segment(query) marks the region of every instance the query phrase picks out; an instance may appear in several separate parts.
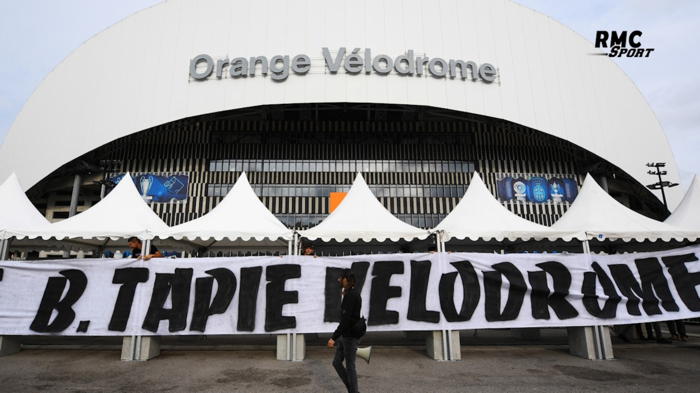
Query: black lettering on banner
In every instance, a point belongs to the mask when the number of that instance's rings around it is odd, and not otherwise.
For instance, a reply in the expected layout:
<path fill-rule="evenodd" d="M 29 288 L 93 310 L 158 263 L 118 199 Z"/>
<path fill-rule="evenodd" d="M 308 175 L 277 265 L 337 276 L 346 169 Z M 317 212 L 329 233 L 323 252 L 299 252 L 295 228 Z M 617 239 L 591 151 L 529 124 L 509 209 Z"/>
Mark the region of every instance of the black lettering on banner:
<path fill-rule="evenodd" d="M 478 304 L 480 297 L 480 286 L 477 275 L 472 264 L 468 261 L 458 261 L 450 263 L 458 271 L 443 274 L 439 283 L 439 296 L 442 312 L 448 322 L 460 322 L 470 320 Z M 463 291 L 463 299 L 459 314 L 456 310 L 454 302 L 454 287 L 457 275 L 459 275 L 461 279 Z"/>
<path fill-rule="evenodd" d="M 690 311 L 700 311 L 700 300 L 696 288 L 700 283 L 700 272 L 690 273 L 684 263 L 696 262 L 699 260 L 694 253 L 687 254 L 670 256 L 661 258 L 671 275 L 672 279 L 681 299 Z"/>
<path fill-rule="evenodd" d="M 641 315 L 639 304 L 641 299 L 644 310 L 647 315 L 657 315 L 663 313 L 659 307 L 659 299 L 655 296 L 654 289 L 662 298 L 667 293 L 666 302 L 668 306 L 668 298 L 671 294 L 657 258 L 645 258 L 635 260 L 640 276 L 642 283 L 638 282 L 628 265 L 624 264 L 613 264 L 609 265 L 610 272 L 617 286 L 621 293 L 627 300 L 626 304 L 627 312 L 631 315 Z M 672 307 L 676 309 L 667 311 L 678 311 L 678 305 L 671 299 Z"/>
<path fill-rule="evenodd" d="M 266 278 L 268 282 L 266 288 L 266 308 L 265 331 L 269 332 L 284 329 L 296 328 L 296 318 L 293 316 L 282 316 L 283 305 L 293 303 L 298 303 L 298 291 L 285 291 L 285 284 L 288 279 L 301 278 L 301 266 L 297 264 L 280 264 L 266 267 Z"/>
<path fill-rule="evenodd" d="M 370 308 L 367 324 L 372 325 L 397 324 L 399 319 L 398 312 L 386 309 L 388 300 L 391 298 L 400 297 L 402 292 L 402 288 L 397 286 L 390 286 L 391 276 L 395 274 L 404 274 L 404 265 L 402 261 L 376 261 L 373 266 L 372 273 L 373 277 L 371 286 L 370 299 Z"/>
<path fill-rule="evenodd" d="M 75 312 L 72 307 L 82 295 L 87 285 L 88 281 L 87 277 L 82 271 L 75 269 L 69 269 L 58 272 L 64 277 L 50 277 L 46 286 L 39 308 L 35 317 L 29 328 L 36 332 L 58 333 L 63 331 L 72 323 L 76 316 Z M 56 309 L 57 314 L 53 322 L 49 323 L 52 313 Z M 61 299 L 64 290 L 68 283 L 68 289 L 66 295 Z"/>
<path fill-rule="evenodd" d="M 4 269 L 0 268 L 0 281 L 2 281 L 4 276 Z"/>
<path fill-rule="evenodd" d="M 204 332 L 206 328 L 208 317 L 212 315 L 224 313 L 228 308 L 234 296 L 237 285 L 236 275 L 228 269 L 224 268 L 215 268 L 205 272 L 213 277 L 205 277 L 197 278 L 195 282 L 195 300 L 192 320 L 190 326 L 190 330 Z M 218 288 L 213 300 L 211 298 L 214 280 L 216 280 Z"/>
<path fill-rule="evenodd" d="M 582 287 L 583 298 L 582 301 L 585 308 L 592 316 L 605 319 L 615 318 L 618 304 L 621 300 L 610 277 L 606 273 L 596 261 L 592 263 L 593 272 L 585 272 Z M 603 308 L 599 306 L 599 297 L 597 294 L 597 282 L 599 281 L 606 297 Z"/>
<path fill-rule="evenodd" d="M 91 321 L 80 321 L 76 330 L 76 332 L 82 333 L 86 333 L 88 329 L 90 322 Z"/>
<path fill-rule="evenodd" d="M 187 323 L 187 319 L 189 304 L 191 283 L 193 272 L 193 268 L 176 268 L 174 274 L 164 273 L 157 273 L 155 279 L 153 292 L 148 310 L 142 326 L 145 329 L 152 332 L 157 332 L 161 320 L 169 320 L 168 328 L 169 332 L 175 332 L 185 330 Z M 163 307 L 169 295 L 171 295 L 171 307 L 169 310 Z"/>
<path fill-rule="evenodd" d="M 344 268 L 326 267 L 325 285 L 324 293 L 325 295 L 324 322 L 340 322 L 341 291 L 338 280 L 344 269 Z M 359 294 L 361 293 L 370 263 L 362 261 L 360 262 L 352 262 L 351 269 L 355 277 L 356 281 L 355 287 Z"/>
<path fill-rule="evenodd" d="M 485 316 L 487 321 L 507 321 L 517 319 L 521 309 L 527 289 L 522 273 L 517 268 L 515 265 L 509 262 L 503 262 L 491 266 L 495 271 L 484 271 L 485 311 Z M 501 311 L 502 275 L 508 280 L 508 297 L 502 313 Z"/>
<path fill-rule="evenodd" d="M 238 316 L 237 329 L 240 331 L 254 331 L 256 317 L 257 301 L 262 272 L 262 267 L 258 266 L 257 267 L 241 268 L 240 275 L 240 282 Z"/>
<path fill-rule="evenodd" d="M 662 307 L 667 311 L 679 311 L 679 308 L 670 290 L 668 282 L 662 270 L 662 266 L 656 257 L 634 260 L 641 278 L 643 292 L 648 292 L 647 291 L 651 292 L 652 288 L 656 295 L 661 301 Z"/>
<path fill-rule="evenodd" d="M 113 331 L 118 331 L 122 332 L 126 330 L 127 325 L 134 299 L 136 288 L 139 283 L 147 282 L 149 277 L 149 270 L 146 268 L 123 268 L 115 270 L 112 282 L 114 284 L 121 284 L 110 321 L 108 326 L 108 330 Z"/>
<path fill-rule="evenodd" d="M 440 319 L 440 314 L 436 311 L 427 310 L 426 302 L 427 298 L 427 292 L 432 262 L 430 261 L 417 261 L 411 260 L 411 275 L 409 300 L 407 316 L 407 320 L 437 323 Z"/>
<path fill-rule="evenodd" d="M 562 263 L 553 261 L 536 264 L 543 271 L 528 271 L 528 278 L 531 288 L 531 310 L 533 318 L 549 320 L 550 316 L 549 308 L 550 306 L 560 320 L 570 319 L 578 316 L 578 311 L 565 299 L 568 295 L 572 280 L 570 272 Z M 551 294 L 547 281 L 547 273 L 552 277 L 553 291 Z"/>

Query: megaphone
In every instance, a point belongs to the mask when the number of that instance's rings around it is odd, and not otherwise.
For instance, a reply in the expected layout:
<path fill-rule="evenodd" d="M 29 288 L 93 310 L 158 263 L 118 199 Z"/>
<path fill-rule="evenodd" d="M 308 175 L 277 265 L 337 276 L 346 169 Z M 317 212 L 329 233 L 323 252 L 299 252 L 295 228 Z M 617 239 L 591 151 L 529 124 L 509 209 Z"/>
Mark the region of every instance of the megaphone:
<path fill-rule="evenodd" d="M 364 360 L 369 364 L 370 362 L 371 351 L 372 347 L 370 345 L 369 347 L 359 348 L 357 349 L 356 354 L 356 355 Z"/>

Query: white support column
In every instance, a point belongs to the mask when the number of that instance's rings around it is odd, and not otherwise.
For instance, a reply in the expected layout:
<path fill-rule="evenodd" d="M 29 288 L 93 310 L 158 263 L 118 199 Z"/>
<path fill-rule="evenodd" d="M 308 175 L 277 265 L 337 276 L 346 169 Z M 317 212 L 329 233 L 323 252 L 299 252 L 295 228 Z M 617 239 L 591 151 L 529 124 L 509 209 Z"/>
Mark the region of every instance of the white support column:
<path fill-rule="evenodd" d="M 304 334 L 290 333 L 277 335 L 276 356 L 277 360 L 296 361 L 303 361 L 305 358 L 305 341 Z"/>
<path fill-rule="evenodd" d="M 13 354 L 18 352 L 21 350 L 21 346 L 20 341 L 15 338 L 11 336 L 0 336 L 0 356 L 4 356 Z M 0 242 L 0 260 L 7 260 L 8 254 L 9 243 L 9 239 L 2 239 Z M 2 280 L 2 274 L 0 274 L 0 283 Z"/>
<path fill-rule="evenodd" d="M 0 356 L 5 356 L 13 354 L 18 352 L 21 350 L 21 346 L 20 341 L 15 338 L 11 336 L 0 336 Z"/>
<path fill-rule="evenodd" d="M 567 328 L 569 347 L 569 352 L 573 355 L 581 357 L 585 359 L 594 360 L 610 360 L 614 358 L 609 328 L 605 326 L 588 326 L 586 327 L 577 327 Z"/>
<path fill-rule="evenodd" d="M 127 336 L 123 338 L 121 360 L 126 361 L 146 361 L 158 356 L 160 353 L 160 341 L 159 337 L 151 336 L 144 337 L 142 336 Z"/>
<path fill-rule="evenodd" d="M 454 361 L 461 360 L 461 346 L 459 334 L 459 331 L 443 330 L 430 332 L 426 338 L 426 350 L 429 357 L 435 360 L 442 361 Z"/>
<path fill-rule="evenodd" d="M 614 358 L 612 344 L 610 336 L 610 329 L 606 326 L 587 326 L 585 327 L 575 327 L 567 328 L 569 347 L 569 352 L 573 355 L 592 360 L 609 360 Z M 590 255 L 591 251 L 588 239 L 585 239 L 582 244 L 584 254 Z"/>

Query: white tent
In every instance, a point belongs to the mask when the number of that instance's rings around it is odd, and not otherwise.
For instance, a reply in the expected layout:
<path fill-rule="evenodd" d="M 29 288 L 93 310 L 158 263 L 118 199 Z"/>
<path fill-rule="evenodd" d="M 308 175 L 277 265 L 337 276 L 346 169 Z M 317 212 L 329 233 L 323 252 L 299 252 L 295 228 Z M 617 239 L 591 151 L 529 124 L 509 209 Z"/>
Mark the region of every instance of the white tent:
<path fill-rule="evenodd" d="M 423 239 L 430 235 L 429 231 L 417 228 L 402 221 L 390 213 L 377 199 L 370 190 L 361 174 L 358 173 L 353 185 L 339 206 L 325 219 L 315 227 L 299 232 L 302 237 L 312 240 L 321 239 L 325 241 L 348 241 L 355 242 L 359 240 L 370 241 L 374 239 L 381 241 L 388 239 L 392 241 L 419 239 Z"/>
<path fill-rule="evenodd" d="M 227 195 L 215 208 L 205 215 L 197 219 L 170 228 L 157 235 L 162 238 L 172 237 L 177 240 L 183 239 L 196 240 L 195 239 L 220 241 L 224 239 L 233 240 L 240 239 L 244 241 L 254 240 L 261 241 L 265 239 L 274 240 L 283 239 L 289 242 L 293 236 L 293 231 L 289 229 L 272 214 L 260 200 L 251 187 L 246 175 L 242 173 L 237 181 Z"/>
<path fill-rule="evenodd" d="M 665 223 L 681 228 L 697 231 L 700 231 L 700 181 L 697 176 L 694 176 L 690 186 L 683 199 L 675 210 L 665 221 Z"/>
<path fill-rule="evenodd" d="M 50 226 L 50 222 L 33 206 L 22 189 L 14 172 L 0 187 L 0 239 L 6 239 L 11 237 L 24 238 L 26 232 L 41 232 L 45 230 Z"/>
<path fill-rule="evenodd" d="M 674 239 L 680 241 L 685 239 L 694 240 L 697 236 L 697 232 L 689 231 L 649 218 L 631 210 L 618 202 L 602 189 L 591 176 L 588 174 L 576 199 L 567 212 L 553 225 L 552 229 L 563 231 L 585 231 L 589 239 L 622 239 L 626 241 L 634 240 L 641 241 L 648 240 L 655 241 L 660 239 L 666 241 Z"/>
<path fill-rule="evenodd" d="M 498 202 L 490 192 L 479 175 L 475 173 L 466 192 L 456 207 L 433 230 L 441 232 L 442 241 L 446 241 L 453 238 L 462 239 L 468 238 L 472 240 L 482 239 L 486 240 L 493 239 L 500 241 L 504 239 L 510 240 L 548 239 L 554 240 L 560 238 L 568 241 L 574 238 L 585 239 L 585 232 L 565 231 L 557 231 L 542 225 L 537 224 L 520 217 L 510 211 Z"/>
<path fill-rule="evenodd" d="M 26 234 L 31 237 L 39 237 L 46 239 L 53 237 L 57 239 L 74 238 L 90 239 L 97 238 L 102 239 L 107 238 L 116 239 L 134 236 L 144 239 L 152 239 L 156 234 L 165 232 L 168 227 L 152 210 L 146 203 L 135 187 L 130 175 L 127 173 L 112 191 L 102 200 L 82 213 L 51 225 L 45 230 Z"/>

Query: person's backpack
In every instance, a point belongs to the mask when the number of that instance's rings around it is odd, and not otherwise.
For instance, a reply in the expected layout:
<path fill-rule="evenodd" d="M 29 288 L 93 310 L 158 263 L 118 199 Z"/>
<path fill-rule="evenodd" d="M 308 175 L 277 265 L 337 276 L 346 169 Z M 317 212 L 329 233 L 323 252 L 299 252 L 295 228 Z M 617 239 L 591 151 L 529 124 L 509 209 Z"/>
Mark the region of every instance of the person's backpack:
<path fill-rule="evenodd" d="M 362 337 L 366 334 L 367 328 L 366 319 L 362 316 L 354 325 L 351 330 L 352 335 L 356 338 L 358 338 L 358 339 Z"/>

